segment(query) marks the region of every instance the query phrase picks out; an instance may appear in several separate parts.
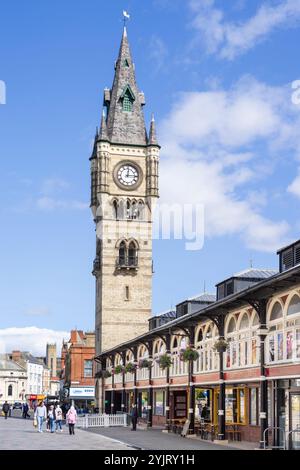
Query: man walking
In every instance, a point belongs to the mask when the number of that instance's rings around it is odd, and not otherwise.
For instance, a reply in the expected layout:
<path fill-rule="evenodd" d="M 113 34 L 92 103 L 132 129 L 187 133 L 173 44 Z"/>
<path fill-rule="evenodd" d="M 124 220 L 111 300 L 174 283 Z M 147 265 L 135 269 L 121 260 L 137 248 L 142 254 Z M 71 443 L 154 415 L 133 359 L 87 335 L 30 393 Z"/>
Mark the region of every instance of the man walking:
<path fill-rule="evenodd" d="M 132 406 L 131 413 L 132 427 L 132 431 L 136 431 L 138 416 L 137 408 L 136 405 L 133 404 Z"/>
<path fill-rule="evenodd" d="M 7 419 L 9 411 L 10 411 L 10 406 L 6 400 L 2 407 L 2 410 L 5 416 L 5 419 Z"/>
<path fill-rule="evenodd" d="M 30 415 L 28 413 L 29 407 L 27 403 L 23 404 L 23 417 L 25 420 L 28 416 L 29 419 Z"/>

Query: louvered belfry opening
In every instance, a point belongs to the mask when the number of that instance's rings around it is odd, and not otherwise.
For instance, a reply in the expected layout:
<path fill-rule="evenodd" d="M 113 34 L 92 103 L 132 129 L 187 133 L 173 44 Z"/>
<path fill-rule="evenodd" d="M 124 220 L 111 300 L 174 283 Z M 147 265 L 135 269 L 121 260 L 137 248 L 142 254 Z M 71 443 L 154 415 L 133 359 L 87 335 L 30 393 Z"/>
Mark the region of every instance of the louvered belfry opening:
<path fill-rule="evenodd" d="M 283 272 L 288 270 L 299 264 L 300 264 L 300 241 L 298 241 L 293 244 L 286 247 L 278 251 L 279 256 L 280 272 Z"/>

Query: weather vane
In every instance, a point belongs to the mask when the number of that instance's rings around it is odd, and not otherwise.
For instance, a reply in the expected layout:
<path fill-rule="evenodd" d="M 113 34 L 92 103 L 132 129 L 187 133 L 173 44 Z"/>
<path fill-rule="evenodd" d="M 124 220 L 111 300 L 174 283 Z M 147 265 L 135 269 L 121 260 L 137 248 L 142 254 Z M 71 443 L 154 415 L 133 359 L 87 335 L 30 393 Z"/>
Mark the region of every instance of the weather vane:
<path fill-rule="evenodd" d="M 130 14 L 125 10 L 123 10 L 123 17 L 124 23 L 124 27 L 126 27 L 126 24 L 127 22 L 130 18 Z"/>

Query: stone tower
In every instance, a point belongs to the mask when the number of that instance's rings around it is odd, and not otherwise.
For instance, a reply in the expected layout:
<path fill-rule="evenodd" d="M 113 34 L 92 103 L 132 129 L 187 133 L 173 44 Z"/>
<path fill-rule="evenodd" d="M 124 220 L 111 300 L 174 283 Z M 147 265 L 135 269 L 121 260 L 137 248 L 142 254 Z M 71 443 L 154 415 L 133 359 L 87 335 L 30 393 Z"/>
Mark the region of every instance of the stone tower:
<path fill-rule="evenodd" d="M 51 377 L 56 377 L 57 373 L 57 351 L 56 344 L 50 344 L 48 343 L 46 347 L 46 364 L 49 369 L 50 369 Z"/>
<path fill-rule="evenodd" d="M 158 196 L 158 181 L 159 147 L 156 137 L 154 117 L 152 119 L 148 136 L 146 131 L 143 110 L 145 103 L 144 94 L 138 90 L 135 75 L 135 70 L 128 41 L 126 28 L 124 28 L 119 54 L 115 67 L 115 73 L 112 89 L 104 89 L 104 107 L 100 129 L 96 134 L 91 160 L 91 207 L 96 226 L 96 255 L 93 272 L 96 279 L 96 316 L 95 321 L 96 343 L 96 355 L 103 351 L 143 333 L 148 330 L 148 320 L 151 315 L 152 291 L 152 223 L 154 206 Z"/>

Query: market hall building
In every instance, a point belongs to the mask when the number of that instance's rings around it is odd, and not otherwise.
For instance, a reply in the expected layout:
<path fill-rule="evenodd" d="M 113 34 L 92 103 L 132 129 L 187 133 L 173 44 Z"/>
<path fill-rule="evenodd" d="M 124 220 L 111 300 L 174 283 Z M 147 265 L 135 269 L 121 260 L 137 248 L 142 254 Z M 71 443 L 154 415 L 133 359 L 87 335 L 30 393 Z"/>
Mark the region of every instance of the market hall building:
<path fill-rule="evenodd" d="M 296 429 L 300 423 L 300 242 L 279 251 L 280 271 L 249 269 L 218 284 L 216 296 L 205 294 L 183 302 L 173 311 L 151 318 L 152 282 L 152 230 L 153 212 L 159 192 L 159 146 L 156 135 L 154 118 L 147 133 L 143 112 L 145 96 L 138 88 L 126 28 L 124 28 L 119 55 L 115 65 L 113 86 L 104 90 L 104 110 L 100 128 L 96 133 L 91 159 L 91 206 L 96 228 L 96 254 L 93 268 L 96 284 L 96 304 L 95 321 L 96 343 L 95 391 L 97 403 L 101 411 L 109 413 L 129 412 L 133 404 L 138 408 L 140 418 L 150 426 L 161 426 L 176 432 L 189 419 L 189 433 L 208 433 L 221 440 L 232 438 L 262 443 L 267 434 L 280 446 L 284 434 Z M 292 433 L 291 438 L 300 445 L 300 433 Z M 278 428 L 275 432 L 264 432 L 269 428 Z"/>
<path fill-rule="evenodd" d="M 140 417 L 145 419 L 149 426 L 161 425 L 170 430 L 189 418 L 191 434 L 197 432 L 203 420 L 219 440 L 234 437 L 246 441 L 262 442 L 264 438 L 264 432 L 267 428 L 278 427 L 275 433 L 270 433 L 274 439 L 274 445 L 281 445 L 283 438 L 283 432 L 288 433 L 300 427 L 300 241 L 279 252 L 280 273 L 269 270 L 249 269 L 217 285 L 217 299 L 211 302 L 211 296 L 203 295 L 204 303 L 198 296 L 199 310 L 179 316 L 165 323 L 165 313 L 163 324 L 138 337 L 105 351 L 95 359 L 102 365 L 97 381 L 101 382 L 104 391 L 101 409 L 107 413 L 128 412 L 134 403 L 138 408 Z M 300 444 L 300 432 L 291 434 L 295 446 Z M 185 303 L 196 303 L 193 299 Z"/>

